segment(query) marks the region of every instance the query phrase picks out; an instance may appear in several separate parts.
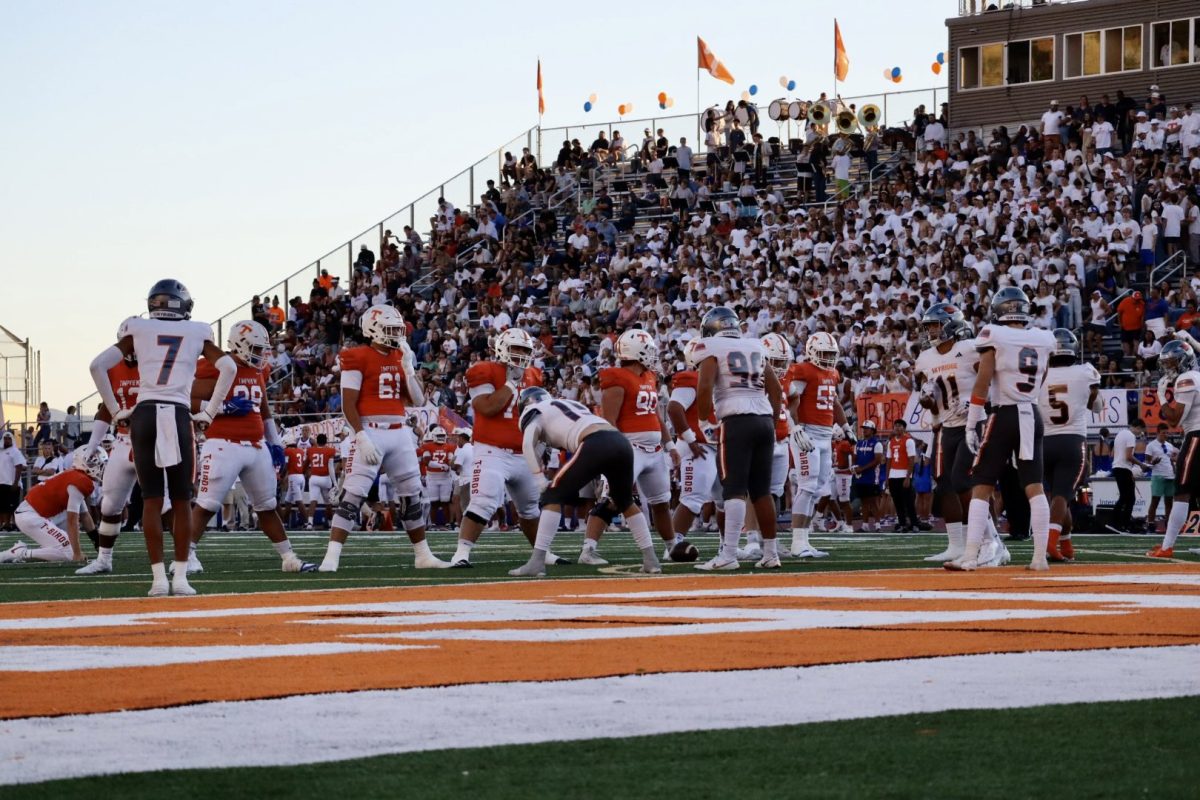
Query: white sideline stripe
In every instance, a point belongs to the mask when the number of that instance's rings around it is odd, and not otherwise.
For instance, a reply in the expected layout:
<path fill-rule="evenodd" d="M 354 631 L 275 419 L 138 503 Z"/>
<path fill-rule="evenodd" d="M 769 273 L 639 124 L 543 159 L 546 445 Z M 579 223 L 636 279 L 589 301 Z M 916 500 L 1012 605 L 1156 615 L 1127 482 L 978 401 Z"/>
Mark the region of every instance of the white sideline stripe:
<path fill-rule="evenodd" d="M 158 647 L 140 646 L 7 646 L 0 649 L 0 672 L 15 671 L 33 671 L 60 672 L 66 669 L 76 670 L 157 666 L 202 662 L 303 656 L 307 657 L 378 651 L 425 649 L 431 646 L 411 645 L 376 645 L 348 642 L 275 645 Z"/>
<path fill-rule="evenodd" d="M 241 702 L 220 702 L 170 708 L 0 722 L 0 785 L 158 769 L 166 762 L 146 758 L 146 753 L 171 753 L 171 769 L 296 765 L 418 751 L 662 734 L 674 732 L 809 723 L 961 709 L 995 709 L 1072 703 L 1167 698 L 1200 694 L 1200 645 L 1112 650 L 995 654 L 743 671 L 662 674 L 567 681 L 482 684 L 303 696 Z M 119 749 L 99 745 L 120 740 Z"/>

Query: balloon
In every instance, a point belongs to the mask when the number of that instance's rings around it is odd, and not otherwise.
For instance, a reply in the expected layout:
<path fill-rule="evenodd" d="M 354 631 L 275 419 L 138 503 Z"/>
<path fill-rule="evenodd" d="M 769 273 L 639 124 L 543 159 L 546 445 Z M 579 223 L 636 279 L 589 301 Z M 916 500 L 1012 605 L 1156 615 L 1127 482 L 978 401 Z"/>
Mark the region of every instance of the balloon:
<path fill-rule="evenodd" d="M 898 66 L 892 68 L 891 73 L 891 77 L 894 79 L 901 75 L 901 70 Z"/>
<path fill-rule="evenodd" d="M 931 68 L 934 74 L 940 74 L 942 67 L 941 63 L 936 62 L 932 62 Z"/>
<path fill-rule="evenodd" d="M 660 109 L 664 110 L 668 107 L 667 106 L 665 102 L 660 102 L 659 105 Z"/>
<path fill-rule="evenodd" d="M 945 64 L 944 52 L 938 52 L 936 59 L 939 64 Z"/>
<path fill-rule="evenodd" d="M 588 102 L 593 103 L 593 104 L 597 102 L 598 96 L 596 93 L 593 93 L 589 95 Z"/>
<path fill-rule="evenodd" d="M 796 81 L 792 80 L 789 80 L 786 87 L 787 91 L 793 91 L 796 87 Z"/>
<path fill-rule="evenodd" d="M 789 80 L 786 75 L 779 78 L 779 83 L 782 88 L 788 88 Z"/>
<path fill-rule="evenodd" d="M 583 107 L 585 112 L 590 112 L 594 106 L 591 101 L 585 102 Z"/>
<path fill-rule="evenodd" d="M 618 112 L 621 116 L 625 115 L 626 111 L 626 107 L 623 103 L 618 106 Z"/>
<path fill-rule="evenodd" d="M 751 85 L 749 88 L 749 94 L 753 96 L 757 94 L 758 90 L 758 89 L 757 85 Z"/>
<path fill-rule="evenodd" d="M 634 104 L 632 103 L 626 103 L 625 105 L 626 111 L 627 113 L 631 113 L 634 109 Z"/>
<path fill-rule="evenodd" d="M 883 73 L 886 80 L 891 81 L 893 76 L 892 75 L 892 71 L 889 69 L 884 69 Z"/>
<path fill-rule="evenodd" d="M 668 95 L 664 92 L 660 92 L 657 96 L 658 102 L 661 104 L 665 104 Z"/>
<path fill-rule="evenodd" d="M 750 93 L 747 91 L 743 91 L 741 98 L 744 101 L 749 101 L 750 97 Z"/>
<path fill-rule="evenodd" d="M 898 75 L 892 80 L 896 83 L 900 83 L 902 81 L 903 77 L 902 75 Z"/>
<path fill-rule="evenodd" d="M 667 108 L 671 108 L 674 106 L 675 102 L 674 98 L 668 97 L 666 104 Z"/>

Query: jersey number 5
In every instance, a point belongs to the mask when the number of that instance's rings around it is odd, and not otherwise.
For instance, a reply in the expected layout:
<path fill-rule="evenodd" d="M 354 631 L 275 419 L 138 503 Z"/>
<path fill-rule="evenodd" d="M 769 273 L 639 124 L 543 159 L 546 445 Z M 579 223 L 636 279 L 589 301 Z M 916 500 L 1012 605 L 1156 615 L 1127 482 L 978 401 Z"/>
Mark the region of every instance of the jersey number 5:
<path fill-rule="evenodd" d="M 1058 397 L 1058 393 L 1066 393 L 1068 389 L 1067 385 L 1053 385 L 1048 387 L 1048 402 L 1050 406 L 1056 413 L 1050 417 L 1050 422 L 1057 425 L 1064 425 L 1068 423 L 1069 419 L 1069 408 L 1066 402 Z"/>

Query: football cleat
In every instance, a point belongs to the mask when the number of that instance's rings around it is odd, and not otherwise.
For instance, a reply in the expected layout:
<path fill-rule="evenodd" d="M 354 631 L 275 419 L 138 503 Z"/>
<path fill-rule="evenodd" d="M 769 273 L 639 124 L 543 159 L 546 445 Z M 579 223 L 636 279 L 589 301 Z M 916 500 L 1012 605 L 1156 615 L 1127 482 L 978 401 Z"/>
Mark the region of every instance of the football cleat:
<path fill-rule="evenodd" d="M 707 562 L 695 565 L 695 569 L 703 571 L 731 571 L 739 569 L 740 565 L 736 558 L 726 560 L 722 560 L 722 556 L 718 555 Z"/>
<path fill-rule="evenodd" d="M 186 565 L 186 574 L 190 575 L 195 574 L 199 574 L 203 572 L 203 566 L 196 554 L 196 550 L 190 551 Z M 176 562 L 172 562 L 169 570 L 170 574 L 174 575 L 176 568 Z"/>
<path fill-rule="evenodd" d="M 984 542 L 977 559 L 978 566 L 982 568 L 1003 566 L 1011 561 L 1011 556 L 1005 545 L 998 539 L 992 538 Z"/>
<path fill-rule="evenodd" d="M 414 568 L 419 569 L 449 569 L 452 565 L 448 562 L 443 560 L 430 553 L 428 554 L 417 554 L 414 561 Z"/>
<path fill-rule="evenodd" d="M 85 566 L 75 571 L 75 575 L 86 575 L 107 574 L 112 572 L 112 567 L 111 563 L 97 559 L 90 562 Z"/>
<path fill-rule="evenodd" d="M 790 555 L 794 558 L 811 558 L 818 559 L 827 557 L 830 554 L 826 551 L 822 551 L 810 545 L 799 550 L 792 550 Z"/>
<path fill-rule="evenodd" d="M 575 562 L 569 559 L 557 555 L 550 552 L 548 552 L 546 558 L 546 564 L 552 566 L 565 566 L 574 564 Z"/>
<path fill-rule="evenodd" d="M 961 556 L 963 552 L 962 549 L 956 549 L 948 547 L 947 549 L 938 554 L 926 557 L 923 560 L 927 562 L 945 562 L 955 560 Z"/>
<path fill-rule="evenodd" d="M 165 581 L 154 581 L 147 595 L 151 597 L 159 597 L 168 596 L 170 593 L 170 585 Z"/>
<path fill-rule="evenodd" d="M 777 554 L 772 556 L 765 556 L 755 563 L 755 569 L 778 569 L 782 568 L 782 563 Z"/>
<path fill-rule="evenodd" d="M 600 556 L 597 550 L 593 548 L 583 548 L 577 560 L 579 564 L 594 566 L 604 566 L 610 563 Z"/>
<path fill-rule="evenodd" d="M 467 559 L 460 559 L 452 561 L 449 568 L 456 569 L 462 569 L 473 568 L 473 564 Z"/>
<path fill-rule="evenodd" d="M 19 543 L 13 545 L 10 549 L 0 553 L 0 563 L 24 563 L 28 557 L 28 547 Z"/>
<path fill-rule="evenodd" d="M 763 557 L 763 552 L 761 546 L 753 542 L 749 542 L 746 548 L 739 547 L 735 553 L 739 561 L 757 561 Z"/>
<path fill-rule="evenodd" d="M 311 572 L 317 570 L 317 565 L 303 561 L 293 553 L 287 558 L 282 561 L 282 571 L 286 573 L 298 573 Z"/>
<path fill-rule="evenodd" d="M 192 596 L 197 594 L 196 590 L 185 579 L 181 580 L 175 579 L 171 586 L 171 593 L 175 596 Z"/>
<path fill-rule="evenodd" d="M 1160 546 L 1156 546 L 1152 550 L 1147 552 L 1146 556 L 1153 558 L 1174 558 L 1174 553 L 1173 548 L 1164 548 Z"/>
<path fill-rule="evenodd" d="M 962 571 L 966 572 L 975 571 L 979 565 L 976 559 L 972 559 L 961 558 L 956 560 L 945 562 L 942 567 L 949 571 Z"/>
<path fill-rule="evenodd" d="M 838 531 L 838 532 L 843 533 L 855 533 L 855 530 L 852 524 L 844 521 Z"/>
<path fill-rule="evenodd" d="M 513 577 L 545 577 L 546 573 L 544 565 L 536 565 L 528 561 L 527 563 L 518 568 L 509 571 L 508 574 Z"/>
<path fill-rule="evenodd" d="M 317 569 L 318 572 L 327 573 L 337 573 L 339 566 L 339 562 L 336 560 L 331 561 L 328 559 L 324 559 Z"/>
<path fill-rule="evenodd" d="M 1035 556 L 1026 569 L 1032 571 L 1049 571 L 1049 566 L 1047 557 L 1043 555 L 1044 556 Z"/>

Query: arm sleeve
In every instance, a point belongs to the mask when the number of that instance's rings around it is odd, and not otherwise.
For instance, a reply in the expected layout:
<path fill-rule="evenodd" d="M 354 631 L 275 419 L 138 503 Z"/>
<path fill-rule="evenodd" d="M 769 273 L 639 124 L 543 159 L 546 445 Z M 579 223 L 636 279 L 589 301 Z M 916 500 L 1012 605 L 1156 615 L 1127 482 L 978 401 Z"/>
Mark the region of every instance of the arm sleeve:
<path fill-rule="evenodd" d="M 406 376 L 407 382 L 407 388 L 410 400 L 414 406 L 421 406 L 425 404 L 425 396 L 423 384 L 415 373 Z"/>
<path fill-rule="evenodd" d="M 96 452 L 103 438 L 110 428 L 108 423 L 98 419 L 94 421 L 90 436 L 85 451 L 89 456 Z"/>
<path fill-rule="evenodd" d="M 212 396 L 208 402 L 206 409 L 209 415 L 214 418 L 218 415 L 236 377 L 237 367 L 232 357 L 226 354 L 219 358 L 214 366 L 219 370 L 220 374 L 215 385 Z"/>
<path fill-rule="evenodd" d="M 474 399 L 480 396 L 490 395 L 496 391 L 495 387 L 490 383 L 483 383 L 469 388 L 468 392 L 470 399 Z"/>
<path fill-rule="evenodd" d="M 282 446 L 282 441 L 277 428 L 274 418 L 269 418 L 264 423 L 265 438 L 268 444 Z"/>
<path fill-rule="evenodd" d="M 689 387 L 678 387 L 672 390 L 669 398 L 669 402 L 677 402 L 686 410 L 695 402 L 696 396 L 696 392 L 695 388 Z"/>
<path fill-rule="evenodd" d="M 538 453 L 538 446 L 542 432 L 540 421 L 535 418 L 525 426 L 522 451 L 524 457 L 530 469 L 534 474 L 541 473 L 543 469 Z"/>
<path fill-rule="evenodd" d="M 90 370 L 95 386 L 109 412 L 115 416 L 119 410 L 119 404 L 108 378 L 108 370 L 120 363 L 124 357 L 121 350 L 114 345 L 101 352 L 90 364 Z"/>
<path fill-rule="evenodd" d="M 360 390 L 362 385 L 362 373 L 357 370 L 344 370 L 341 372 L 340 385 L 342 389 Z"/>

